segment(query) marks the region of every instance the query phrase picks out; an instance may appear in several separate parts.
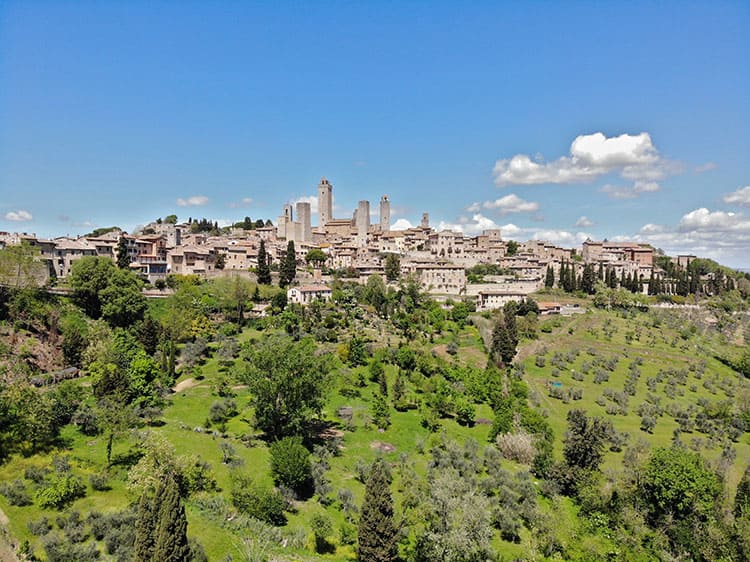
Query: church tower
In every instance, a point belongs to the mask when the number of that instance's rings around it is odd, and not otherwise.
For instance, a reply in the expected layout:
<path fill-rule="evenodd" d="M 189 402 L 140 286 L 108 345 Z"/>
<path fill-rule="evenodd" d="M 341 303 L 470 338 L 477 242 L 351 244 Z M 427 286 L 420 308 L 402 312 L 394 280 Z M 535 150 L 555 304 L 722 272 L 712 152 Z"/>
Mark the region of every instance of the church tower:
<path fill-rule="evenodd" d="M 381 232 L 389 232 L 390 228 L 390 203 L 388 195 L 382 195 L 380 202 L 380 228 Z"/>

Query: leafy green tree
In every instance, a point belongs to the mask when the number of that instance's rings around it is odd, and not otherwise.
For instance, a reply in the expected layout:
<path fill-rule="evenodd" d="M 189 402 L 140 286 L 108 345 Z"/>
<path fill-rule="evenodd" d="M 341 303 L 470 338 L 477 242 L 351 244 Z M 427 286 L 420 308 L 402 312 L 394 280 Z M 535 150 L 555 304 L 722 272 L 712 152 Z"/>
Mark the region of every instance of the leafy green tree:
<path fill-rule="evenodd" d="M 291 284 L 296 276 L 296 254 L 294 242 L 295 241 L 289 240 L 287 246 L 286 254 L 281 263 L 280 268 L 279 286 L 283 288 Z"/>
<path fill-rule="evenodd" d="M 367 351 L 364 339 L 360 338 L 355 335 L 350 340 L 348 346 L 348 363 L 354 367 L 367 364 Z"/>
<path fill-rule="evenodd" d="M 518 251 L 518 247 L 519 247 L 517 242 L 511 240 L 507 242 L 506 247 L 506 255 L 509 256 L 514 256 L 516 255 Z"/>
<path fill-rule="evenodd" d="M 284 485 L 298 493 L 302 493 L 309 486 L 312 476 L 312 467 L 310 459 L 310 453 L 303 444 L 300 436 L 287 436 L 273 443 L 270 448 L 271 466 L 271 472 L 276 483 Z"/>
<path fill-rule="evenodd" d="M 305 257 L 307 263 L 319 268 L 324 264 L 328 257 L 325 252 L 319 249 L 315 248 L 308 251 Z"/>
<path fill-rule="evenodd" d="M 167 477 L 158 491 L 156 497 L 156 502 L 158 509 L 158 522 L 152 560 L 162 562 L 190 562 L 191 554 L 187 536 L 187 520 L 184 506 L 177 483 L 173 477 Z"/>
<path fill-rule="evenodd" d="M 383 458 L 378 458 L 371 467 L 366 484 L 359 525 L 357 558 L 362 562 L 393 562 L 398 560 L 398 530 L 394 517 L 394 504 L 390 489 L 392 479 L 388 468 Z"/>
<path fill-rule="evenodd" d="M 103 257 L 86 256 L 73 263 L 71 273 L 69 277 L 69 283 L 73 290 L 73 300 L 92 318 L 99 318 L 102 313 L 102 303 L 100 297 L 100 293 L 109 286 L 110 281 L 115 271 L 115 267 L 111 260 Z"/>
<path fill-rule="evenodd" d="M 567 414 L 568 428 L 565 437 L 563 451 L 566 464 L 570 467 L 588 470 L 597 470 L 602 462 L 606 441 L 612 430 L 611 422 L 595 417 L 587 417 L 584 410 L 574 409 Z"/>
<path fill-rule="evenodd" d="M 387 429 L 391 422 L 390 417 L 390 413 L 387 401 L 383 394 L 376 394 L 373 399 L 372 408 L 373 423 L 380 429 Z"/>
<path fill-rule="evenodd" d="M 129 271 L 118 270 L 113 272 L 106 287 L 100 291 L 99 296 L 101 303 L 101 315 L 112 327 L 128 327 L 143 319 L 147 306 L 146 299 L 141 290 L 142 283 L 134 273 Z"/>
<path fill-rule="evenodd" d="M 130 264 L 130 258 L 128 254 L 128 250 L 126 237 L 124 235 L 120 235 L 116 249 L 116 264 L 118 268 L 123 269 L 128 269 Z"/>
<path fill-rule="evenodd" d="M 384 270 L 386 277 L 387 281 L 397 281 L 400 277 L 401 273 L 400 266 L 400 259 L 398 254 L 392 253 L 388 253 L 385 258 L 384 266 Z"/>
<path fill-rule="evenodd" d="M 674 446 L 670 448 L 658 448 L 654 450 L 645 467 L 642 477 L 642 493 L 652 520 L 657 520 L 664 516 L 669 516 L 679 519 L 695 514 L 705 516 L 712 510 L 721 491 L 721 483 L 717 475 L 707 468 L 700 455 L 684 448 Z"/>
<path fill-rule="evenodd" d="M 176 224 L 178 219 L 177 215 L 173 214 L 169 214 L 171 215 L 167 215 L 164 219 L 164 223 L 169 224 Z"/>
<path fill-rule="evenodd" d="M 265 246 L 265 242 L 261 238 L 258 254 L 257 279 L 259 284 L 264 285 L 270 285 L 272 280 L 271 277 L 270 264 Z"/>
<path fill-rule="evenodd" d="M 280 336 L 271 336 L 256 345 L 247 352 L 248 367 L 242 378 L 247 383 L 252 394 L 252 403 L 255 408 L 255 425 L 272 438 L 304 434 L 313 416 L 318 415 L 325 401 L 326 391 L 329 385 L 332 366 L 330 354 L 317 354 L 313 340 L 305 339 L 295 343 L 291 338 Z"/>

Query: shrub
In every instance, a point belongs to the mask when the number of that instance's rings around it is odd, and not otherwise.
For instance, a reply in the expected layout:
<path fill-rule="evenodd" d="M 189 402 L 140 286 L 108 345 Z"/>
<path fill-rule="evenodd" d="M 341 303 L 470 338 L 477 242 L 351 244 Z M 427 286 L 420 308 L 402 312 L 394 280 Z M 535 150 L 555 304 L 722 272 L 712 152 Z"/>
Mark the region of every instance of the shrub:
<path fill-rule="evenodd" d="M 310 459 L 310 452 L 303 446 L 301 437 L 285 437 L 271 445 L 270 451 L 271 459 L 271 472 L 277 484 L 283 484 L 298 493 L 308 487 L 312 476 L 312 471 Z"/>
<path fill-rule="evenodd" d="M 209 413 L 209 418 L 212 423 L 220 424 L 225 422 L 238 413 L 236 402 L 230 398 L 226 398 L 215 402 L 211 405 Z"/>
<path fill-rule="evenodd" d="M 285 502 L 282 496 L 275 490 L 262 487 L 254 482 L 249 476 L 235 473 L 232 479 L 232 488 L 231 493 L 233 505 L 242 512 L 261 521 L 275 525 L 282 525 L 286 523 L 286 518 L 284 512 Z"/>
<path fill-rule="evenodd" d="M 42 517 L 37 520 L 30 520 L 27 525 L 29 530 L 32 535 L 39 536 L 44 536 L 52 529 L 52 525 L 47 517 Z"/>
<path fill-rule="evenodd" d="M 29 505 L 33 502 L 24 482 L 20 479 L 16 479 L 11 482 L 0 484 L 0 494 L 6 497 L 10 505 L 15 506 L 24 506 Z"/>
<path fill-rule="evenodd" d="M 531 464 L 535 457 L 537 452 L 534 442 L 534 436 L 524 431 L 519 433 L 502 433 L 497 436 L 496 441 L 497 446 L 504 458 L 524 464 Z"/>
<path fill-rule="evenodd" d="M 103 473 L 98 473 L 96 474 L 91 474 L 89 478 L 92 489 L 96 491 L 106 491 L 111 489 L 108 483 L 108 478 L 107 474 Z"/>
<path fill-rule="evenodd" d="M 33 482 L 38 485 L 44 485 L 47 475 L 50 473 L 50 469 L 46 467 L 30 466 L 25 469 L 24 474 L 24 478 Z"/>
<path fill-rule="evenodd" d="M 80 478 L 70 474 L 56 477 L 48 486 L 39 489 L 35 494 L 35 498 L 39 506 L 45 509 L 60 509 L 73 501 L 86 495 L 86 487 Z"/>

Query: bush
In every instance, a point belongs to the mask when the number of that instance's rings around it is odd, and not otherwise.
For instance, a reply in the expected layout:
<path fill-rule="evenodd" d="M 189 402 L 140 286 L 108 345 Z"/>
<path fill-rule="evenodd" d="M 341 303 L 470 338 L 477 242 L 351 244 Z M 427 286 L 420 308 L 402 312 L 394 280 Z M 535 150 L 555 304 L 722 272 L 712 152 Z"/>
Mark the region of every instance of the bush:
<path fill-rule="evenodd" d="M 46 554 L 46 558 L 48 562 L 67 562 L 71 561 L 82 562 L 87 562 L 99 560 L 100 553 L 95 544 L 74 544 L 70 543 L 57 533 L 55 534 L 48 534 L 43 540 L 43 547 Z"/>
<path fill-rule="evenodd" d="M 4 495 L 11 506 L 24 506 L 32 504 L 32 500 L 24 482 L 20 479 L 16 479 L 11 482 L 0 484 L 0 494 Z"/>
<path fill-rule="evenodd" d="M 30 520 L 27 525 L 29 530 L 32 535 L 37 536 L 44 536 L 52 529 L 52 525 L 47 517 L 42 517 L 37 520 Z"/>
<path fill-rule="evenodd" d="M 232 478 L 232 488 L 231 493 L 233 505 L 245 514 L 264 522 L 279 526 L 286 524 L 286 518 L 284 512 L 285 502 L 282 496 L 275 490 L 262 487 L 254 482 L 249 476 L 235 473 Z"/>
<path fill-rule="evenodd" d="M 35 494 L 35 498 L 39 506 L 44 509 L 60 509 L 77 499 L 86 496 L 86 487 L 79 477 L 69 474 L 56 477 L 48 486 L 38 489 Z"/>
<path fill-rule="evenodd" d="M 525 432 L 520 433 L 505 433 L 497 435 L 496 442 L 497 446 L 504 458 L 528 465 L 532 463 L 536 455 L 537 451 L 534 442 L 534 436 Z"/>
<path fill-rule="evenodd" d="M 310 452 L 303 446 L 301 437 L 285 437 L 271 445 L 270 451 L 271 457 L 271 472 L 277 484 L 282 484 L 299 493 L 309 486 L 312 475 Z"/>
<path fill-rule="evenodd" d="M 231 397 L 215 402 L 211 405 L 209 413 L 209 418 L 212 423 L 220 424 L 225 422 L 238 413 L 236 403 Z"/>
<path fill-rule="evenodd" d="M 38 485 L 43 485 L 45 482 L 47 476 L 50 472 L 49 468 L 45 467 L 34 466 L 30 466 L 25 469 L 24 474 L 24 478 L 33 482 Z"/>
<path fill-rule="evenodd" d="M 91 474 L 89 478 L 90 483 L 93 490 L 98 491 L 107 491 L 111 489 L 108 483 L 108 476 L 104 473 L 99 473 L 97 474 Z"/>

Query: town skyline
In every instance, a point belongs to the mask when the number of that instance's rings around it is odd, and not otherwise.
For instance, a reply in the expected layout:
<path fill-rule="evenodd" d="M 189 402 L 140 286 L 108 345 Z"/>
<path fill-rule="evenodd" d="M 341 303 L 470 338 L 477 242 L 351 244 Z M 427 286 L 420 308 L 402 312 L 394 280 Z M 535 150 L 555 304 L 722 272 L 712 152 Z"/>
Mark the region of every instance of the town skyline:
<path fill-rule="evenodd" d="M 416 226 L 426 211 L 435 230 L 450 229 L 469 235 L 500 227 L 506 240 L 540 240 L 576 248 L 587 238 L 646 242 L 670 254 L 695 253 L 735 268 L 750 268 L 750 143 L 745 132 L 750 124 L 747 29 L 750 7 L 741 2 L 593 7 L 588 4 L 475 6 L 460 10 L 448 3 L 404 6 L 325 4 L 298 10 L 293 5 L 247 6 L 230 3 L 176 7 L 165 4 L 80 5 L 7 2 L 0 8 L 0 85 L 0 165 L 0 231 L 33 232 L 42 237 L 83 234 L 113 224 L 130 231 L 160 216 L 205 217 L 226 224 L 248 217 L 276 220 L 282 204 L 306 201 L 316 204 L 316 184 L 325 175 L 336 188 L 333 214 L 350 217 L 361 198 L 376 203 L 384 193 L 391 198 L 391 228 Z"/>

